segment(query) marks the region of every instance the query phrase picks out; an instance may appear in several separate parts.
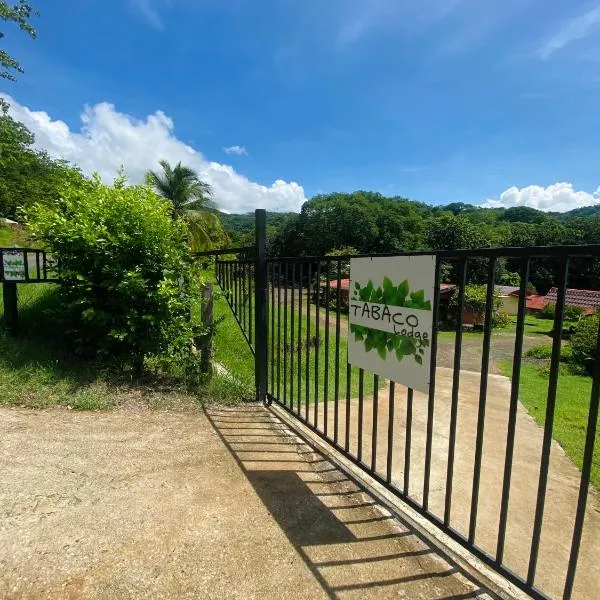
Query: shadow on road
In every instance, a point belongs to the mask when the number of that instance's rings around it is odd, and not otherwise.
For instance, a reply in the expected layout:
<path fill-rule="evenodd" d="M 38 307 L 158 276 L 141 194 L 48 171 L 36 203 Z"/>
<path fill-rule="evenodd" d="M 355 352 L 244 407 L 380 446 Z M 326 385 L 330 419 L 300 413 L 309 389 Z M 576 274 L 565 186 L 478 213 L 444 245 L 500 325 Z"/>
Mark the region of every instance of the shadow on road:
<path fill-rule="evenodd" d="M 449 563 L 414 530 L 383 511 L 369 495 L 306 444 L 289 432 L 285 425 L 261 407 L 250 406 L 233 409 L 209 408 L 204 410 L 212 426 L 250 482 L 255 491 L 321 586 L 329 598 L 374 597 L 399 597 L 433 599 L 495 597 L 456 565 Z"/>

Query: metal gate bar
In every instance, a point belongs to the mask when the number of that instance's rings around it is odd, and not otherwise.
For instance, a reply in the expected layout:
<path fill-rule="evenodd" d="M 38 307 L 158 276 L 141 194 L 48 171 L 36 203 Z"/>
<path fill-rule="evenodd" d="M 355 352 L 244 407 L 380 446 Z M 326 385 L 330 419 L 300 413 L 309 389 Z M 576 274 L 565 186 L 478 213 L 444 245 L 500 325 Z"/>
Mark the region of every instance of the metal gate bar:
<path fill-rule="evenodd" d="M 352 256 L 267 257 L 264 211 L 257 211 L 257 247 L 221 251 L 239 256 L 236 260 L 219 258 L 216 263 L 216 276 L 236 319 L 256 357 L 257 398 L 276 402 L 381 485 L 388 489 L 469 551 L 535 598 L 548 598 L 536 585 L 536 574 L 543 528 L 558 385 L 561 342 L 570 258 L 600 260 L 600 245 L 551 247 L 503 248 L 369 255 L 372 257 L 435 255 L 434 324 L 431 342 L 431 381 L 426 410 L 422 489 L 410 472 L 415 463 L 413 432 L 415 410 L 413 389 L 407 389 L 405 400 L 397 398 L 398 387 L 391 381 L 387 403 L 380 396 L 381 379 L 376 375 L 365 378 L 365 371 L 348 365 L 343 351 L 342 320 L 342 270 Z M 552 260 L 560 268 L 545 419 L 529 559 L 525 571 L 514 572 L 505 562 L 508 518 L 513 477 L 518 404 L 525 325 L 527 287 L 532 260 Z M 477 536 L 486 424 L 494 290 L 498 261 L 511 260 L 520 277 L 506 438 L 503 466 L 497 536 L 493 553 L 479 546 Z M 486 302 L 473 466 L 467 530 L 463 533 L 452 526 L 453 501 L 461 375 L 465 289 L 471 268 L 481 266 L 482 260 L 487 266 Z M 455 274 L 458 314 L 455 331 L 447 452 L 445 456 L 443 508 L 431 508 L 431 482 L 436 402 L 437 334 L 440 323 L 440 284 L 442 262 L 452 263 Z M 580 550 L 594 454 L 600 391 L 600 332 L 594 369 L 583 460 L 563 595 L 565 599 L 571 598 Z M 393 481 L 395 444 L 404 451 L 401 481 Z M 378 459 L 380 426 L 386 434 L 385 457 Z M 397 440 L 397 418 L 405 418 L 404 440 Z M 398 412 L 397 402 L 406 402 L 405 411 Z M 371 428 L 364 428 L 366 415 L 372 422 Z M 387 404 L 387 423 L 383 421 Z M 331 310 L 336 320 L 331 324 Z M 364 444 L 370 434 L 370 444 Z"/>
<path fill-rule="evenodd" d="M 407 389 L 402 489 L 393 479 L 396 406 L 396 386 L 391 382 L 387 404 L 387 449 L 381 463 L 378 456 L 381 419 L 380 378 L 376 375 L 367 380 L 363 369 L 354 369 L 346 363 L 345 386 L 342 378 L 344 357 L 341 348 L 341 266 L 352 257 L 268 257 L 271 311 L 270 332 L 270 371 L 269 399 L 279 404 L 375 480 L 387 488 L 479 558 L 536 599 L 548 597 L 534 584 L 544 515 L 558 377 L 569 259 L 587 257 L 597 261 L 600 256 L 600 245 L 539 248 L 508 248 L 436 252 L 434 312 L 434 331 L 431 341 L 431 385 L 427 405 L 426 438 L 422 495 L 420 499 L 411 485 L 413 405 L 413 390 Z M 533 259 L 558 259 L 561 266 L 558 299 L 554 321 L 554 337 L 550 370 L 550 381 L 529 562 L 525 573 L 515 572 L 504 563 L 516 429 L 516 420 L 525 323 L 525 304 L 530 265 Z M 484 442 L 492 329 L 492 317 L 497 266 L 500 259 L 517 259 L 520 281 L 506 441 L 496 548 L 493 554 L 479 546 L 476 540 Z M 463 533 L 451 526 L 454 470 L 460 388 L 461 358 L 465 290 L 470 261 L 487 261 L 487 287 L 476 438 L 473 449 L 475 458 L 471 483 L 472 490 L 467 532 Z M 437 330 L 439 326 L 441 263 L 449 260 L 456 264 L 459 316 L 455 332 L 448 449 L 445 476 L 446 487 L 442 512 L 430 509 L 430 493 L 434 431 Z M 582 534 L 593 455 L 600 383 L 599 359 L 594 375 L 580 488 L 569 563 L 565 579 L 564 598 L 570 598 Z M 368 395 L 372 426 L 365 432 L 366 403 Z M 340 429 L 340 401 L 345 399 L 344 422 Z M 383 256 L 411 256 L 431 253 L 417 252 Z M 369 446 L 365 447 L 366 435 L 371 435 Z M 331 310 L 335 311 L 335 322 L 331 323 Z"/>

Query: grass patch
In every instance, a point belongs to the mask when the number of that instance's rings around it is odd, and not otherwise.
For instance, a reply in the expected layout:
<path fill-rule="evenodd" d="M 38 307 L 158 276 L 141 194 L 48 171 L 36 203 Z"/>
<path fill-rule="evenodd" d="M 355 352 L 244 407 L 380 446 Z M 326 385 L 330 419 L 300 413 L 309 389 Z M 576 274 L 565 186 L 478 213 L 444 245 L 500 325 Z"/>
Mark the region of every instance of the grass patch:
<path fill-rule="evenodd" d="M 39 409 L 59 405 L 78 410 L 106 410 L 121 406 L 161 410 L 165 409 L 176 410 L 195 408 L 201 403 L 232 404 L 247 396 L 248 386 L 219 374 L 203 384 L 200 389 L 191 393 L 181 381 L 163 374 L 150 372 L 135 380 L 128 373 L 117 372 L 103 364 L 78 358 L 72 355 L 57 326 L 47 314 L 59 304 L 58 285 L 41 283 L 17 285 L 19 310 L 19 336 L 10 338 L 0 330 L 0 406 L 12 405 Z M 227 348 L 232 340 L 225 334 L 218 346 Z M 4 313 L 0 283 L 0 324 Z"/>
<path fill-rule="evenodd" d="M 326 398 L 332 403 L 335 397 L 335 385 L 336 369 L 338 369 L 339 385 L 339 399 L 345 399 L 347 391 L 347 363 L 348 347 L 347 338 L 344 333 L 340 333 L 339 353 L 336 353 L 335 319 L 337 315 L 333 309 L 329 311 L 330 325 L 328 334 L 324 323 L 320 323 L 317 337 L 316 325 L 318 321 L 316 305 L 311 303 L 308 315 L 305 300 L 301 312 L 291 308 L 291 297 L 289 289 L 287 310 L 275 300 L 273 317 L 269 313 L 268 362 L 269 391 L 284 402 L 298 406 L 298 389 L 300 388 L 300 403 L 305 404 L 308 396 L 309 405 L 314 403 L 316 398 L 320 403 Z M 359 369 L 353 366 L 350 371 L 350 397 L 354 399 L 359 396 Z M 363 392 L 365 396 L 372 395 L 374 388 L 373 376 L 367 374 L 364 378 Z M 319 307 L 319 313 L 322 319 L 326 314 L 326 307 Z M 380 388 L 384 383 L 383 378 L 380 378 Z M 271 294 L 269 290 L 269 302 L 271 307 Z M 310 320 L 310 332 L 306 325 Z M 309 375 L 306 379 L 307 362 Z"/>
<path fill-rule="evenodd" d="M 553 329 L 553 321 L 549 320 L 541 319 L 531 315 L 525 315 L 524 335 L 530 337 L 540 337 L 540 342 L 547 338 L 551 338 Z M 510 315 L 510 321 L 505 327 L 495 328 L 492 331 L 492 335 L 515 335 L 516 331 L 517 321 L 516 315 Z M 455 332 L 454 327 L 449 329 L 441 330 L 438 335 L 439 339 L 448 340 L 454 340 Z M 476 330 L 471 328 L 466 328 L 463 332 L 463 336 L 474 336 L 476 337 L 483 336 L 483 329 Z M 575 322 L 565 321 L 564 326 L 566 328 L 575 324 Z"/>
<path fill-rule="evenodd" d="M 582 467 L 592 382 L 592 377 L 571 374 L 565 367 L 559 374 L 554 426 L 554 438 L 578 467 Z M 519 399 L 537 423 L 544 426 L 548 386 L 548 374 L 535 365 L 523 363 L 521 369 L 521 379 Z M 591 482 L 600 491 L 600 438 L 597 434 L 591 474 Z M 500 361 L 499 366 L 503 374 L 510 377 L 513 365 L 506 361 Z"/>
<path fill-rule="evenodd" d="M 0 224 L 0 247 L 12 247 L 16 246 L 23 247 L 31 247 L 31 243 L 28 239 L 23 228 L 19 226 L 10 227 Z"/>

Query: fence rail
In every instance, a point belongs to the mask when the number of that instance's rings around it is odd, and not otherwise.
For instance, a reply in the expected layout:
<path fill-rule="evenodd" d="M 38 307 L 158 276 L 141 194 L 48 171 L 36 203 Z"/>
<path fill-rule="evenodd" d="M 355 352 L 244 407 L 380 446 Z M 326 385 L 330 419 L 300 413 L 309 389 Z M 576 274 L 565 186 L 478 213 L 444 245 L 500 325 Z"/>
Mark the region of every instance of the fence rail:
<path fill-rule="evenodd" d="M 46 251 L 40 249 L 28 248 L 0 248 L 0 282 L 28 283 L 51 282 L 58 282 L 56 271 L 57 263 Z"/>
<path fill-rule="evenodd" d="M 343 285 L 351 256 L 324 257 L 255 257 L 216 261 L 216 277 L 253 351 L 266 353 L 264 380 L 267 400 L 275 402 L 377 481 L 502 575 L 534 598 L 573 597 L 578 563 L 581 570 L 595 569 L 594 546 L 600 527 L 600 500 L 590 489 L 598 417 L 600 382 L 600 331 L 587 416 L 581 473 L 569 462 L 570 473 L 579 480 L 574 493 L 563 479 L 553 477 L 554 460 L 561 460 L 554 437 L 567 288 L 570 268 L 600 260 L 600 245 L 510 248 L 368 255 L 372 257 L 436 255 L 431 352 L 431 383 L 427 396 L 347 363 L 347 338 L 350 334 Z M 526 300 L 531 268 L 541 260 L 558 286 L 548 377 L 542 430 L 523 417 L 519 401 L 526 334 Z M 497 338 L 492 332 L 494 293 L 500 263 L 507 260 L 519 275 L 517 312 L 510 354 L 510 385 L 490 375 Z M 465 370 L 466 349 L 473 335 L 464 333 L 465 291 L 472 269 L 486 277 L 485 315 L 477 353 L 479 362 Z M 456 285 L 456 320 L 451 332 L 440 341 L 439 332 L 443 314 L 441 284 L 443 272 Z M 265 293 L 268 309 L 264 318 L 257 312 L 254 300 Z M 540 442 L 533 452 L 529 434 Z M 442 365 L 438 348 L 449 354 Z M 262 284 L 256 274 L 263 270 L 267 280 Z M 583 535 L 586 522 L 592 535 Z"/>

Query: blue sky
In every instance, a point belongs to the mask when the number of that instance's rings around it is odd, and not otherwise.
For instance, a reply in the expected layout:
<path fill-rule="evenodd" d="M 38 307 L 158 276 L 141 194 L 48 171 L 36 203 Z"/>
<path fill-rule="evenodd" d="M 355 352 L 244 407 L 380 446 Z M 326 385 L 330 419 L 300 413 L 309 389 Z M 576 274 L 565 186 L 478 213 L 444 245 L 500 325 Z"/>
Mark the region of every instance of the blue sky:
<path fill-rule="evenodd" d="M 297 208 L 303 199 L 321 192 L 367 189 L 437 204 L 457 201 L 535 206 L 561 210 L 598 201 L 600 153 L 598 97 L 600 90 L 600 2 L 531 0 L 106 0 L 37 0 L 39 38 L 33 42 L 15 28 L 6 29 L 5 48 L 19 57 L 27 71 L 16 84 L 0 81 L 0 90 L 11 97 L 14 111 L 38 136 L 39 145 L 108 177 L 120 160 L 135 181 L 161 157 L 189 160 L 215 187 L 225 210 L 251 210 L 257 203 L 273 209 Z"/>

